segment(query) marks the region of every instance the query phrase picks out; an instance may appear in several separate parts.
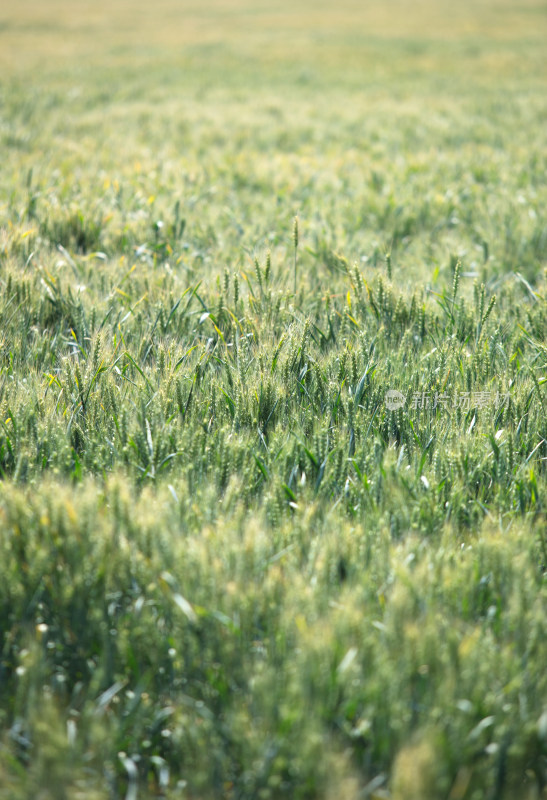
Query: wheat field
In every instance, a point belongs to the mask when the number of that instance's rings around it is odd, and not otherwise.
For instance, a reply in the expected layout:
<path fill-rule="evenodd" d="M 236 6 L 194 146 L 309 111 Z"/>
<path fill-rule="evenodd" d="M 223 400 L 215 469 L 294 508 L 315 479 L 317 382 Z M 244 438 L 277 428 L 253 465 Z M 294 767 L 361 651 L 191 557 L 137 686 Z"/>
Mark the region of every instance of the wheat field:
<path fill-rule="evenodd" d="M 80 2 L 24 0 L 0 12 L 0 800 L 84 800 L 169 798 L 245 800 L 540 800 L 547 797 L 547 412 L 547 8 L 541 0 L 434 0 L 367 2 L 204 0 Z"/>

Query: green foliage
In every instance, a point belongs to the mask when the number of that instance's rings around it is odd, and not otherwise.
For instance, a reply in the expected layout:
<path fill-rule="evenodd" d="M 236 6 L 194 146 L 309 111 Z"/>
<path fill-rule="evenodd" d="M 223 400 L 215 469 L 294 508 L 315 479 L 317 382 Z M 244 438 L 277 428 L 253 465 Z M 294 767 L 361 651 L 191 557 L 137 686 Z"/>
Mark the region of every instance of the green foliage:
<path fill-rule="evenodd" d="M 401 0 L 383 5 L 340 3 L 334 13 L 310 0 L 297 9 L 210 0 L 175 26 L 180 10 L 173 0 L 118 11 L 122 25 L 97 15 L 93 42 L 86 11 L 56 0 L 46 19 L 35 1 L 7 13 L 1 34 L 9 65 L 2 86 L 0 209 L 0 800 L 157 797 L 442 800 L 538 800 L 547 796 L 547 536 L 547 269 L 543 40 L 539 4 L 462 3 L 439 17 L 439 4 L 424 2 L 410 19 Z"/>

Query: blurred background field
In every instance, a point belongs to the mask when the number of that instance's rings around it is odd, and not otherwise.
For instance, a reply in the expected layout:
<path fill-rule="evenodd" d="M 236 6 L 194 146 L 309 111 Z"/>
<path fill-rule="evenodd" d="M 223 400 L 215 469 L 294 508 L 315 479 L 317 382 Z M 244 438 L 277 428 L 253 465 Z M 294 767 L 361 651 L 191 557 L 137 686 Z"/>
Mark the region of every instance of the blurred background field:
<path fill-rule="evenodd" d="M 385 3 L 285 4 L 204 3 L 108 4 L 23 3 L 3 10 L 1 19 L 3 194 L 2 216 L 14 223 L 25 206 L 29 170 L 38 208 L 47 213 L 50 224 L 79 213 L 99 226 L 98 249 L 118 251 L 121 238 L 138 247 L 149 232 L 143 225 L 171 216 L 176 202 L 200 246 L 188 236 L 184 268 L 193 270 L 192 252 L 200 252 L 211 272 L 241 258 L 243 250 L 283 249 L 294 213 L 298 213 L 312 251 L 339 250 L 351 261 L 371 257 L 371 253 L 404 250 L 404 268 L 412 280 L 424 266 L 427 274 L 445 268 L 452 253 L 469 266 L 481 260 L 485 242 L 489 250 L 489 276 L 517 266 L 529 276 L 546 251 L 543 215 L 545 183 L 545 6 L 542 2 L 413 3 L 391 0 Z M 132 218 L 120 218 L 116 194 L 125 194 Z"/>
<path fill-rule="evenodd" d="M 538 0 L 327 2 L 80 2 L 22 0 L 0 10 L 0 800 L 180 798 L 374 800 L 542 800 L 547 797 L 546 393 L 547 345 L 547 6 Z M 404 392 L 406 407 L 392 412 L 384 401 L 389 390 Z M 446 395 L 447 405 L 420 408 L 418 397 Z"/>

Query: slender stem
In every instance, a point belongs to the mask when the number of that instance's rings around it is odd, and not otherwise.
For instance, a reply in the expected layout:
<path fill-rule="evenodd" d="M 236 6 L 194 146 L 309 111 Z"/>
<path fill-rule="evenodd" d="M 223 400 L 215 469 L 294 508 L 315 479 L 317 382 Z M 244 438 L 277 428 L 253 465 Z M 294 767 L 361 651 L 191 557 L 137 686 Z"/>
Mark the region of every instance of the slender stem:
<path fill-rule="evenodd" d="M 297 291 L 297 253 L 299 237 L 298 224 L 298 218 L 299 217 L 295 216 L 293 226 L 294 257 L 294 292 L 295 298 Z"/>

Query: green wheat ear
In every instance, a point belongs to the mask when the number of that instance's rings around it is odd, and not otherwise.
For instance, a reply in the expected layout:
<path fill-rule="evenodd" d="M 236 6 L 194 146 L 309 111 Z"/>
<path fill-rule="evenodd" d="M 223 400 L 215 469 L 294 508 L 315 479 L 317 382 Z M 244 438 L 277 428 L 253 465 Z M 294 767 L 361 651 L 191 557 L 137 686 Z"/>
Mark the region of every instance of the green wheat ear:
<path fill-rule="evenodd" d="M 452 297 L 453 301 L 455 301 L 458 291 L 460 278 L 461 262 L 458 260 L 455 266 L 454 272 Z"/>
<path fill-rule="evenodd" d="M 387 270 L 387 276 L 390 281 L 392 280 L 392 266 L 391 253 L 387 253 L 385 257 Z"/>
<path fill-rule="evenodd" d="M 239 299 L 239 279 L 237 274 L 235 274 L 233 278 L 233 285 L 234 301 L 234 305 L 237 310 L 237 306 Z"/>
<path fill-rule="evenodd" d="M 255 272 L 261 295 L 263 294 L 263 284 L 262 275 L 259 263 L 258 258 L 255 257 L 254 262 Z"/>

